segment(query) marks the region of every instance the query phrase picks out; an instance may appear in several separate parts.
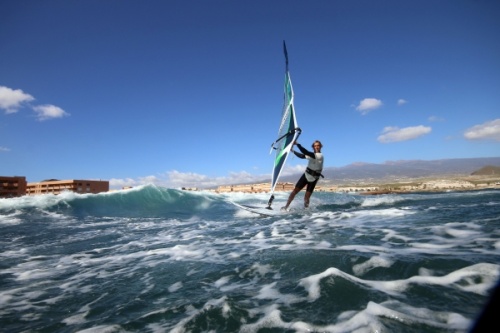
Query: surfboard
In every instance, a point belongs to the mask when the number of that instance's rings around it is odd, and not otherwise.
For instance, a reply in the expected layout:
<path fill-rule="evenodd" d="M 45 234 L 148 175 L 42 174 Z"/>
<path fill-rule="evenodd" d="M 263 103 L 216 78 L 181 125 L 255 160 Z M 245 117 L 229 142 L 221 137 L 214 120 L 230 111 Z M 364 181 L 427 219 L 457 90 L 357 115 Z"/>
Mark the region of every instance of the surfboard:
<path fill-rule="evenodd" d="M 283 215 L 288 214 L 291 212 L 289 211 L 283 211 L 279 209 L 270 209 L 265 207 L 259 206 L 245 205 L 232 202 L 232 204 L 239 208 L 249 211 L 253 213 L 258 214 L 263 216 L 267 216 L 269 217 Z"/>

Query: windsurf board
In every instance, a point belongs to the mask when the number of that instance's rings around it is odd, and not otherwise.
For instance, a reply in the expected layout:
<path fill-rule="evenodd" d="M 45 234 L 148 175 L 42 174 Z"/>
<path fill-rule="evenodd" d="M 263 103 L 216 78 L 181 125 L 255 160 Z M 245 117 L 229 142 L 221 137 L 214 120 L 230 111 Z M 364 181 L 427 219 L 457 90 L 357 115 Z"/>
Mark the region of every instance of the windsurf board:
<path fill-rule="evenodd" d="M 277 209 L 269 209 L 265 207 L 261 206 L 256 206 L 240 204 L 233 202 L 231 203 L 233 204 L 239 208 L 249 211 L 253 213 L 258 214 L 265 216 L 277 216 L 287 214 L 291 212 L 289 211 Z"/>

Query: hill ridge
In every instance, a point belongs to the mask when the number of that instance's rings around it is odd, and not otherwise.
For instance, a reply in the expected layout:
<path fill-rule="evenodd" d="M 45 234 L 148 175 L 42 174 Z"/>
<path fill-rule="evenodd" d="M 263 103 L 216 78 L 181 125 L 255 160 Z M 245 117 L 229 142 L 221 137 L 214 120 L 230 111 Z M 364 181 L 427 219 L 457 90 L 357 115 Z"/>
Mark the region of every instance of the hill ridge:
<path fill-rule="evenodd" d="M 483 158 L 461 158 L 430 160 L 409 160 L 387 161 L 380 164 L 374 163 L 356 162 L 346 166 L 340 167 L 325 167 L 322 174 L 326 177 L 321 181 L 328 183 L 332 182 L 337 183 L 341 183 L 364 180 L 383 181 L 405 178 L 415 178 L 432 177 L 469 176 L 483 168 L 490 167 L 500 169 L 500 157 L 487 157 Z M 295 174 L 282 177 L 279 181 L 290 182 L 295 182 L 300 173 Z"/>

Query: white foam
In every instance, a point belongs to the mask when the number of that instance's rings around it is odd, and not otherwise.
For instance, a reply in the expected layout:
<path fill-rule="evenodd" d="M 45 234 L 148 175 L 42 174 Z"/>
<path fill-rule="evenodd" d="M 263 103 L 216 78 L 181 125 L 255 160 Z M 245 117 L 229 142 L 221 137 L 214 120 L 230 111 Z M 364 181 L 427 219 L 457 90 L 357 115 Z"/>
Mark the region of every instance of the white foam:
<path fill-rule="evenodd" d="M 361 204 L 362 207 L 367 207 L 378 206 L 388 204 L 393 204 L 401 201 L 404 199 L 400 196 L 388 195 L 378 195 L 376 196 L 371 196 L 365 197 Z"/>
<path fill-rule="evenodd" d="M 8 213 L 3 215 L 0 215 L 0 224 L 3 225 L 17 225 L 22 223 L 23 222 L 21 218 L 20 217 L 22 213 L 20 210 L 16 210 L 12 213 Z M 0 204 L 1 206 L 1 201 L 6 199 L 0 199 Z"/>
<path fill-rule="evenodd" d="M 168 287 L 168 291 L 172 293 L 177 291 L 181 289 L 183 287 L 183 283 L 180 281 L 178 282 L 177 282 L 173 284 Z"/>
<path fill-rule="evenodd" d="M 127 331 L 123 329 L 120 325 L 99 325 L 86 329 L 77 331 L 74 333 L 118 333 L 116 332 L 122 333 L 126 333 Z"/>
<path fill-rule="evenodd" d="M 256 333 L 264 329 L 277 329 L 292 330 L 299 333 L 314 332 L 326 332 L 331 333 L 348 332 L 365 333 L 386 331 L 387 327 L 382 323 L 382 319 L 387 322 L 387 320 L 400 322 L 408 326 L 425 325 L 436 329 L 453 330 L 464 330 L 470 326 L 471 321 L 457 313 L 413 307 L 398 301 L 387 301 L 379 304 L 369 301 L 364 309 L 357 311 L 347 311 L 338 315 L 334 324 L 324 325 L 317 325 L 303 321 L 298 321 L 287 322 L 283 320 L 278 303 L 254 308 L 250 312 L 251 317 L 260 317 L 255 323 L 245 323 L 240 327 L 239 332 L 246 333 Z M 189 306 L 186 312 L 188 317 L 180 321 L 170 332 L 185 332 L 185 325 L 207 308 L 214 307 L 219 307 L 224 317 L 227 318 L 231 312 L 231 308 L 224 297 L 217 300 L 210 300 L 200 310 Z M 162 328 L 156 325 L 155 332 L 163 332 Z M 164 309 L 157 313 L 165 313 Z"/>
<path fill-rule="evenodd" d="M 170 331 L 170 333 L 182 333 L 186 332 L 185 328 L 185 324 L 191 321 L 195 317 L 204 311 L 205 311 L 214 307 L 225 307 L 226 311 L 230 311 L 229 306 L 226 301 L 227 298 L 225 296 L 218 299 L 211 299 L 206 302 L 200 310 L 196 309 L 193 307 L 187 307 L 186 312 L 187 316 L 175 325 Z"/>
<path fill-rule="evenodd" d="M 393 217 L 398 217 L 415 214 L 415 212 L 414 211 L 397 208 L 385 208 L 387 209 L 365 210 L 358 211 L 354 213 L 354 217 L 358 216 L 361 217 L 367 217 L 365 216 L 372 217 L 376 216 Z"/>
<path fill-rule="evenodd" d="M 107 295 L 107 293 L 101 294 L 98 298 L 91 302 L 83 306 L 72 316 L 66 318 L 62 320 L 62 322 L 68 325 L 82 324 L 82 323 L 86 322 L 85 318 L 88 314 L 90 311 L 92 307 L 92 305 L 97 303 Z M 95 332 L 99 332 L 101 331 L 97 331 Z"/>
<path fill-rule="evenodd" d="M 36 207 L 44 209 L 61 203 L 64 204 L 68 201 L 89 196 L 91 194 L 78 194 L 74 192 L 66 191 L 57 195 L 53 194 L 44 194 L 32 196 L 24 196 L 0 200 L 0 209 L 22 209 L 27 208 Z"/>
<path fill-rule="evenodd" d="M 278 310 L 277 305 L 272 305 L 264 308 L 264 316 L 259 319 L 256 323 L 248 324 L 244 324 L 240 329 L 240 333 L 250 333 L 257 332 L 261 329 L 271 327 L 279 327 L 284 328 L 289 326 L 281 319 L 281 311 Z"/>
<path fill-rule="evenodd" d="M 413 239 L 407 236 L 404 236 L 393 230 L 387 229 L 381 229 L 379 230 L 387 234 L 386 235 L 386 236 L 382 238 L 382 240 L 388 242 L 392 239 L 397 239 L 401 240 L 405 242 L 409 242 Z"/>
<path fill-rule="evenodd" d="M 430 309 L 413 307 L 397 301 L 389 301 L 379 304 L 370 301 L 365 311 L 367 315 L 387 318 L 405 323 L 409 326 L 413 326 L 417 324 L 424 324 L 432 327 L 444 329 L 461 330 L 467 328 L 470 324 L 470 320 L 458 314 L 449 312 L 432 310 Z"/>
<path fill-rule="evenodd" d="M 259 291 L 259 293 L 253 298 L 260 299 L 270 299 L 277 303 L 282 303 L 288 305 L 306 300 L 302 297 L 298 297 L 294 295 L 290 294 L 283 294 L 276 288 L 277 282 L 272 283 L 263 285 Z"/>
<path fill-rule="evenodd" d="M 224 285 L 228 283 L 231 277 L 229 276 L 223 276 L 214 283 L 214 286 L 217 288 L 219 288 Z"/>
<path fill-rule="evenodd" d="M 329 268 L 321 273 L 309 276 L 300 280 L 299 285 L 305 288 L 308 293 L 308 299 L 314 301 L 320 297 L 320 281 L 325 278 L 330 276 L 343 278 L 354 283 L 367 286 L 373 288 L 391 295 L 395 295 L 399 294 L 408 288 L 410 284 L 433 285 L 440 285 L 458 289 L 465 291 L 483 295 L 487 295 L 489 288 L 494 285 L 500 275 L 500 266 L 487 263 L 480 263 L 450 273 L 444 276 L 414 276 L 407 279 L 388 281 L 379 281 L 365 280 L 352 276 L 333 267 Z"/>
<path fill-rule="evenodd" d="M 273 272 L 272 267 L 269 265 L 263 265 L 258 263 L 254 263 L 250 268 L 240 273 L 240 277 L 244 277 L 248 275 L 251 276 L 260 276 L 260 277 L 264 276 Z"/>
<path fill-rule="evenodd" d="M 352 269 L 353 269 L 353 271 L 356 276 L 360 276 L 366 273 L 372 269 L 380 267 L 384 267 L 386 268 L 391 266 L 394 262 L 395 261 L 390 259 L 386 256 L 375 256 L 373 257 L 361 264 L 354 265 Z"/>
<path fill-rule="evenodd" d="M 32 280 L 39 279 L 46 279 L 60 274 L 51 267 L 44 267 L 37 261 L 31 261 L 29 262 L 23 263 L 19 265 L 16 270 L 12 271 L 17 277 L 16 279 L 20 281 Z"/>

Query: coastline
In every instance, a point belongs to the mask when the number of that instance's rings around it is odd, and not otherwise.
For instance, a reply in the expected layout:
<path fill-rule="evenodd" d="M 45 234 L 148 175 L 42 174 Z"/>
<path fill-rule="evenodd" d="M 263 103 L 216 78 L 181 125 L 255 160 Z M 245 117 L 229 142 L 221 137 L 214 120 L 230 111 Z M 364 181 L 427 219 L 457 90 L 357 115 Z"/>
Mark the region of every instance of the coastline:
<path fill-rule="evenodd" d="M 322 192 L 356 193 L 366 195 L 399 194 L 421 192 L 439 192 L 462 191 L 480 190 L 489 189 L 500 189 L 500 175 L 479 176 L 461 175 L 453 176 L 417 178 L 369 180 L 350 180 L 337 184 L 327 181 L 323 183 L 319 183 L 315 191 Z M 223 185 L 212 191 L 219 193 L 237 192 L 246 193 L 269 193 L 270 183 L 266 182 L 265 183 L 247 184 Z M 278 183 L 275 189 L 276 192 L 293 190 L 294 183 L 287 182 L 285 183 Z"/>

